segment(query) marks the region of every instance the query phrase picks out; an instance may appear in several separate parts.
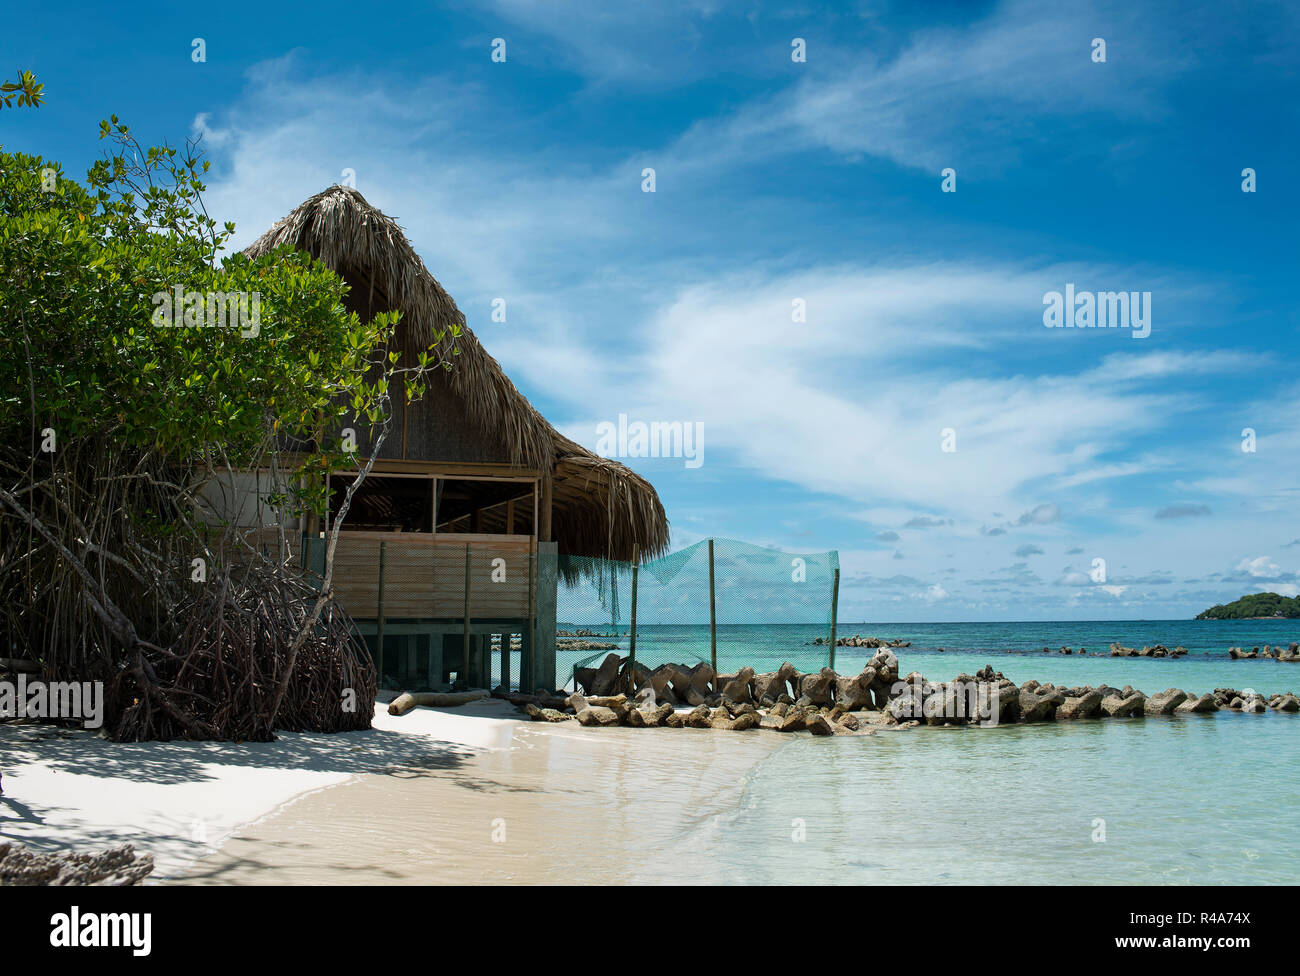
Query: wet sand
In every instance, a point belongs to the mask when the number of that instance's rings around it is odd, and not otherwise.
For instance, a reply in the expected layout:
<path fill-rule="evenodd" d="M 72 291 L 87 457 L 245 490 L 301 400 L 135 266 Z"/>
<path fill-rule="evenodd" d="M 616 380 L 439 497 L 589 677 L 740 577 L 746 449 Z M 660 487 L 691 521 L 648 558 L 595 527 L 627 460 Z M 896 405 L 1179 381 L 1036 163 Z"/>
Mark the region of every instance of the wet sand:
<path fill-rule="evenodd" d="M 758 763 L 792 741 L 776 734 L 731 734 L 700 730 L 585 729 L 572 724 L 502 722 L 500 746 L 439 754 L 385 773 L 366 773 L 347 783 L 306 795 L 272 815 L 233 834 L 216 853 L 197 862 L 176 882 L 225 884 L 670 883 L 721 881 L 722 864 L 711 857 L 719 824 L 741 804 L 747 778 Z"/>

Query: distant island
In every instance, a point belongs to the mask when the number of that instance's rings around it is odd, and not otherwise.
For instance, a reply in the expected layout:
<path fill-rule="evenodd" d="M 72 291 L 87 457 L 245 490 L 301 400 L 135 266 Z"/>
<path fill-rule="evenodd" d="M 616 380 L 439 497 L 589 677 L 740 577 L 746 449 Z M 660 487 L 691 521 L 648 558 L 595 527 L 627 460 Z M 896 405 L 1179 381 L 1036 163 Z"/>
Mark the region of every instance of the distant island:
<path fill-rule="evenodd" d="M 1208 609 L 1197 615 L 1197 619 L 1300 618 L 1300 597 L 1289 598 L 1273 592 L 1247 594 L 1232 603 L 1217 605 Z"/>

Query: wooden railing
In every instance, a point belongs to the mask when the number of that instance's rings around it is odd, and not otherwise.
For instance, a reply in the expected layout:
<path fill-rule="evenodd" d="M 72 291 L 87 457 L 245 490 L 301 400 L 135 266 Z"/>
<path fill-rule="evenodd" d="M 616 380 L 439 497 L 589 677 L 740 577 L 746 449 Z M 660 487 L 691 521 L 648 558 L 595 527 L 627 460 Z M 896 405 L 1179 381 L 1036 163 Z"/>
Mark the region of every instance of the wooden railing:
<path fill-rule="evenodd" d="M 375 533 L 341 532 L 334 559 L 333 587 L 341 603 L 354 619 L 379 618 L 381 597 L 380 550 L 383 546 L 382 615 L 390 620 L 408 618 L 461 619 L 467 615 L 466 580 L 468 548 L 468 616 L 474 619 L 527 619 L 530 614 L 530 536 L 517 535 Z M 324 562 L 318 552 L 326 540 L 314 539 L 311 566 L 322 567 Z"/>

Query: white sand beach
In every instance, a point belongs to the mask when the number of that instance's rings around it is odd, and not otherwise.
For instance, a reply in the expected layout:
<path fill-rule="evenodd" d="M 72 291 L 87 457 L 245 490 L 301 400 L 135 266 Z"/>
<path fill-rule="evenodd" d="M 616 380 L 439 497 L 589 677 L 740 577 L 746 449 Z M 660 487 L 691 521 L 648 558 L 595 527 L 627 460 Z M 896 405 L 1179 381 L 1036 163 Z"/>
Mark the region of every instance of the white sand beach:
<path fill-rule="evenodd" d="M 453 710 L 418 709 L 402 717 L 389 716 L 383 703 L 378 705 L 372 730 L 334 735 L 283 733 L 273 743 L 185 742 L 113 743 L 86 731 L 72 731 L 39 725 L 0 725 L 0 765 L 4 794 L 0 798 L 0 836 L 41 850 L 99 849 L 126 841 L 156 857 L 155 880 L 173 877 L 196 859 L 209 855 L 236 833 L 307 794 L 344 783 L 360 774 L 461 763 L 476 754 L 510 748 L 520 713 L 504 702 L 489 700 Z"/>

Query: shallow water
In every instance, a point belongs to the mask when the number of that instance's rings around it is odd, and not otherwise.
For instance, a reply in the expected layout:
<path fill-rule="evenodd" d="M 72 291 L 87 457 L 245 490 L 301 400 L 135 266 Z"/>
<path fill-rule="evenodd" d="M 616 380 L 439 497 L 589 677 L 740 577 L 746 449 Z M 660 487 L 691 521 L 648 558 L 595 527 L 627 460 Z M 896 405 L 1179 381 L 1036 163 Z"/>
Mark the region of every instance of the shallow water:
<path fill-rule="evenodd" d="M 1295 882 L 1300 862 L 1300 838 L 1288 822 L 1299 792 L 1300 715 L 1213 715 L 974 729 L 921 729 L 839 738 L 684 730 L 583 729 L 571 724 L 515 726 L 511 747 L 436 761 L 392 775 L 372 775 L 311 795 L 247 830 L 198 866 L 186 881 L 245 884 L 550 882 L 943 884 L 948 883 L 1194 884 Z"/>
<path fill-rule="evenodd" d="M 720 823 L 718 858 L 744 867 L 745 879 L 754 883 L 820 879 L 863 884 L 1000 884 L 1023 883 L 1116 884 L 1218 884 L 1295 883 L 1300 875 L 1300 836 L 1288 825 L 1300 793 L 1300 716 L 1221 713 L 1207 716 L 1003 727 L 991 730 L 923 730 L 867 738 L 798 739 L 756 767 L 739 806 Z M 802 819 L 808 839 L 798 844 L 790 838 Z"/>
<path fill-rule="evenodd" d="M 949 883 L 1193 884 L 1297 882 L 1300 837 L 1289 822 L 1300 793 L 1300 714 L 1219 714 L 973 729 L 918 729 L 836 738 L 690 730 L 583 729 L 574 725 L 501 724 L 508 746 L 476 752 L 452 748 L 426 762 L 310 795 L 244 831 L 192 871 L 188 882 L 283 884 L 539 882 L 944 884 Z M 916 670 L 937 681 L 990 664 L 1018 683 L 1032 678 L 1062 684 L 1131 684 L 1149 694 L 1173 686 L 1198 694 L 1221 686 L 1270 692 L 1300 690 L 1300 665 L 1228 659 L 1228 646 L 1285 645 L 1300 634 L 1300 621 L 1185 621 L 847 625 L 839 633 L 911 640 L 899 653 L 901 674 Z M 785 659 L 809 670 L 828 663 L 828 649 L 810 645 L 822 629 L 809 625 L 719 627 L 719 665 L 773 670 Z M 638 658 L 649 663 L 698 660 L 709 655 L 708 627 L 650 626 L 638 632 Z M 1181 659 L 1112 658 L 1104 653 L 1110 643 L 1183 645 L 1192 652 Z M 858 671 L 875 651 L 840 647 L 835 664 L 840 672 Z M 583 653 L 560 654 L 562 678 Z"/>

